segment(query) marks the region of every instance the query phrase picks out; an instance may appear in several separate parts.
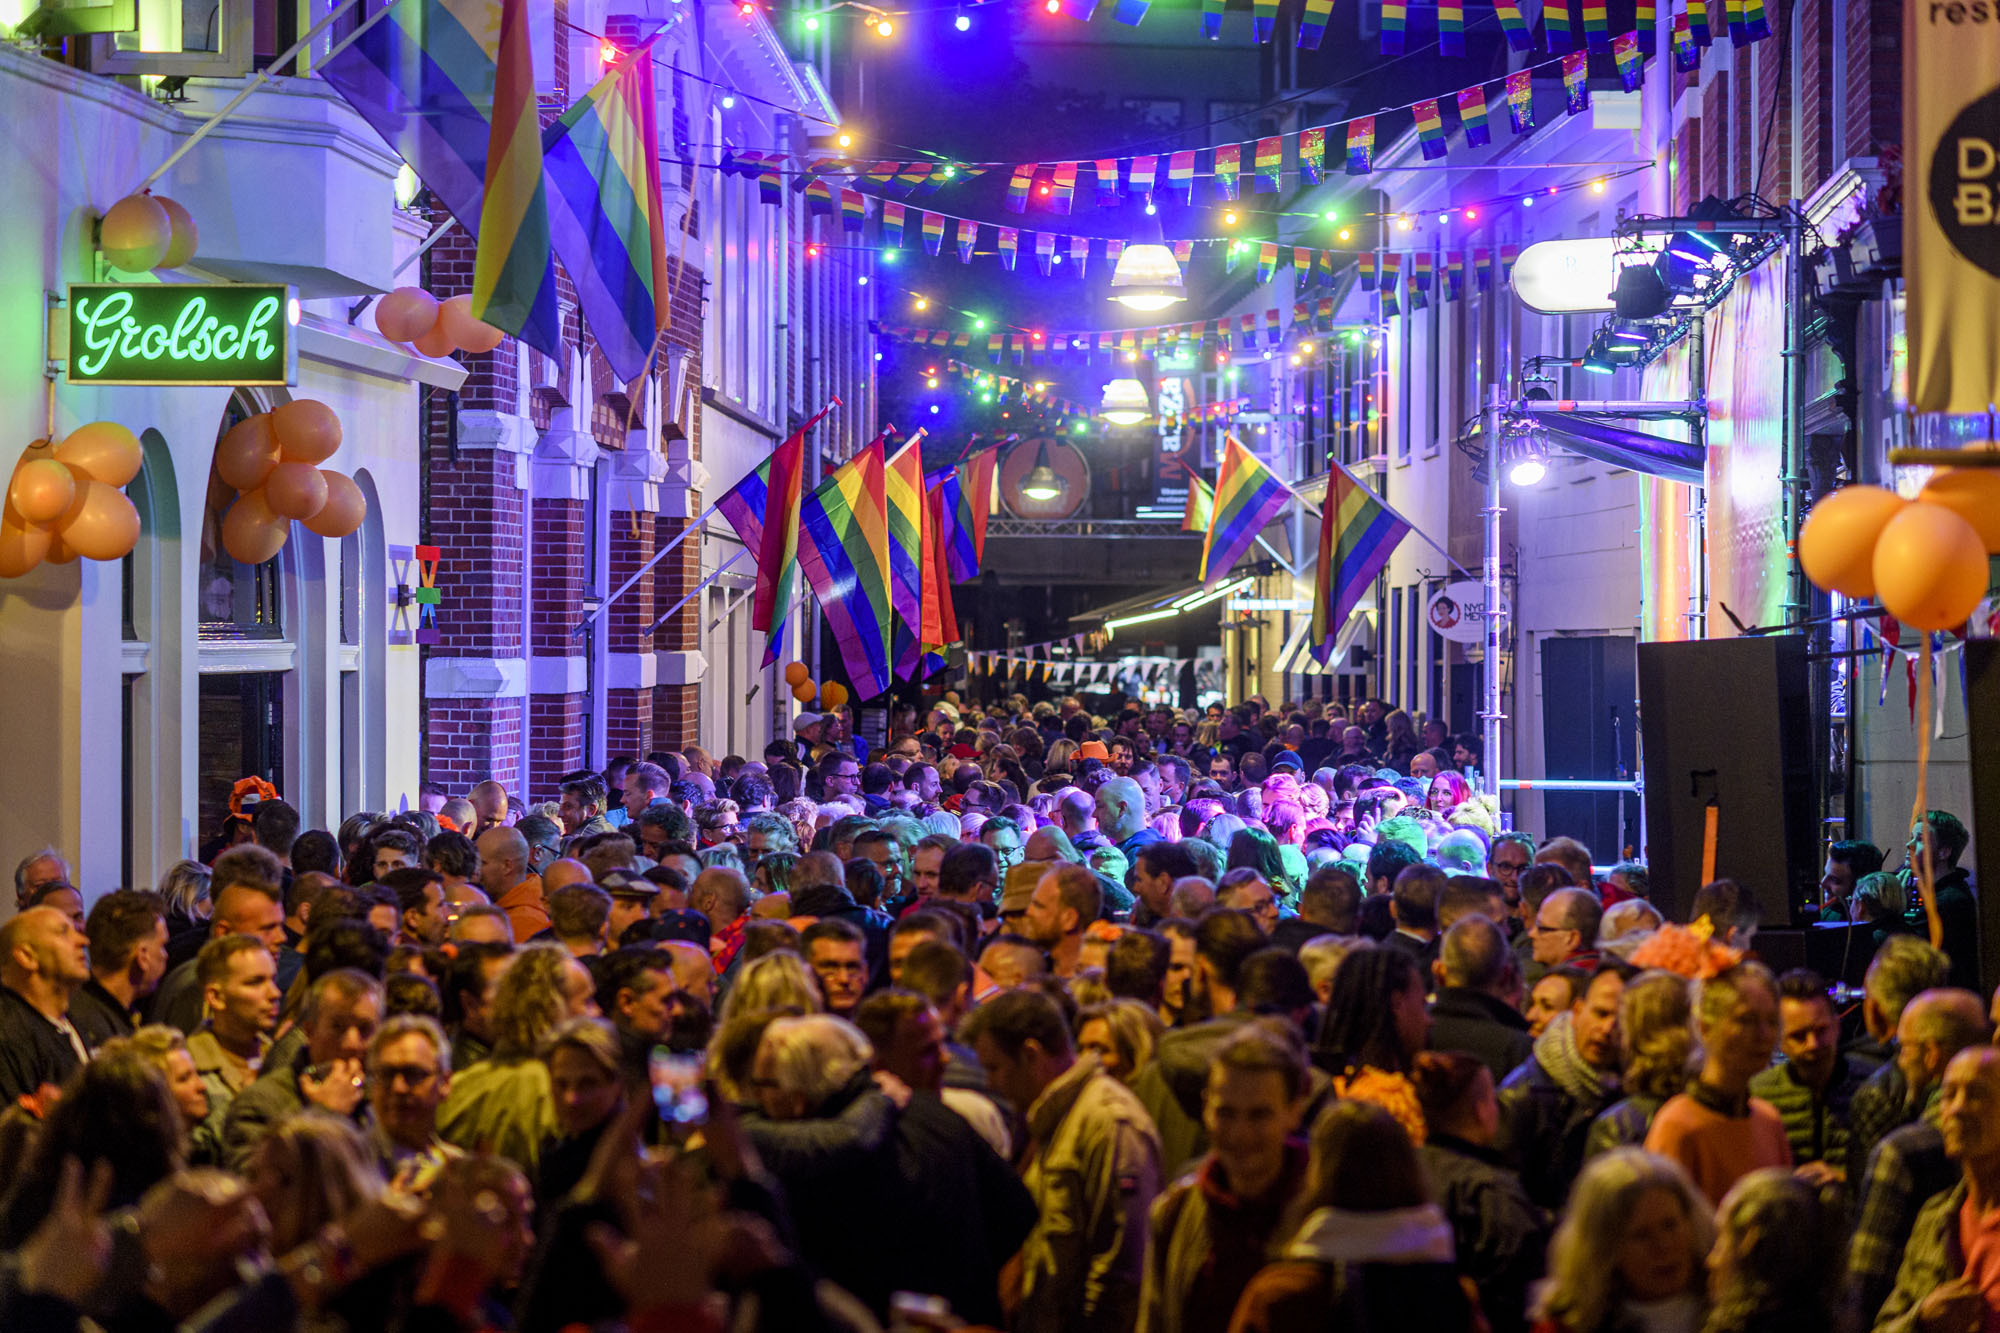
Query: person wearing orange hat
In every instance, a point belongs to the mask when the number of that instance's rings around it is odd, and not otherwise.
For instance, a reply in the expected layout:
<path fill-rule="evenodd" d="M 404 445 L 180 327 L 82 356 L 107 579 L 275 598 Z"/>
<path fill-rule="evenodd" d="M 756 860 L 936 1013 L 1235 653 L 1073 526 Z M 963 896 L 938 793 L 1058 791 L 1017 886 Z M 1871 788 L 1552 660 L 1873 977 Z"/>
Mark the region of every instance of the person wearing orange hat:
<path fill-rule="evenodd" d="M 1084 742 L 1078 746 L 1076 754 L 1079 759 L 1095 759 L 1101 762 L 1109 763 L 1110 759 L 1109 751 L 1103 742 L 1093 739 Z"/>

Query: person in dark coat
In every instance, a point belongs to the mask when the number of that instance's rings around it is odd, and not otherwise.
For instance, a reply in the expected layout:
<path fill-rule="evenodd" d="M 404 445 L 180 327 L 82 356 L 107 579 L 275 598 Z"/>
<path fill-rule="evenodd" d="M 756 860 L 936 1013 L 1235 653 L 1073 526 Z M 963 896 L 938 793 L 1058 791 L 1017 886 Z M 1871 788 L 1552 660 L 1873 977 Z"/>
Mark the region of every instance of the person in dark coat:
<path fill-rule="evenodd" d="M 63 913 L 49 906 L 26 909 L 0 928 L 0 1108 L 12 1105 L 47 1088 L 59 1088 L 87 1058 L 84 1043 L 67 1016 L 72 996 L 89 978 L 86 938 Z"/>
<path fill-rule="evenodd" d="M 1503 996 L 1510 983 L 1518 989 L 1519 978 L 1505 935 L 1494 922 L 1478 914 L 1457 920 L 1445 933 L 1434 975 L 1439 985 L 1431 1006 L 1430 1049 L 1465 1053 L 1482 1061 L 1497 1084 L 1532 1055 L 1533 1045 L 1526 1018 Z"/>
<path fill-rule="evenodd" d="M 1583 1163 L 1587 1136 L 1593 1119 L 1615 1099 L 1619 1088 L 1620 1046 L 1618 1036 L 1618 1012 L 1625 979 L 1616 965 L 1601 966 L 1568 1012 L 1557 1015 L 1536 1041 L 1532 1057 L 1506 1078 L 1499 1091 L 1500 1132 L 1495 1144 L 1505 1158 L 1517 1166 L 1530 1197 L 1544 1208 L 1560 1208 Z"/>
<path fill-rule="evenodd" d="M 1528 1327 L 1527 1306 L 1531 1286 L 1542 1274 L 1552 1219 L 1529 1198 L 1518 1177 L 1491 1147 L 1500 1115 L 1492 1075 L 1475 1057 L 1459 1052 L 1426 1052 L 1418 1057 L 1414 1078 L 1428 1133 L 1421 1155 L 1455 1238 L 1459 1272 L 1478 1286 L 1481 1308 L 1495 1333 L 1520 1333 Z"/>
<path fill-rule="evenodd" d="M 813 852 L 800 857 L 791 870 L 791 917 L 845 920 L 862 932 L 872 985 L 886 978 L 888 937 L 893 921 L 885 912 L 859 904 L 848 891 L 844 864 L 830 852 Z"/>

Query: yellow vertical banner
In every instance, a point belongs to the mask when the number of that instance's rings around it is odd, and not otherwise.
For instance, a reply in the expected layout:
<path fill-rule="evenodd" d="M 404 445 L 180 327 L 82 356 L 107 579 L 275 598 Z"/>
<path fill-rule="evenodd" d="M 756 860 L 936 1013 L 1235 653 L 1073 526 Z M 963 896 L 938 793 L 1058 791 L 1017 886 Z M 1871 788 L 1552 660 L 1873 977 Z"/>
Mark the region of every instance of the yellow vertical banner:
<path fill-rule="evenodd" d="M 1905 5 L 1903 56 L 1905 161 L 1904 246 L 1911 407 L 1918 412 L 1983 413 L 2000 401 L 2000 24 L 1991 5 L 1913 2 Z"/>

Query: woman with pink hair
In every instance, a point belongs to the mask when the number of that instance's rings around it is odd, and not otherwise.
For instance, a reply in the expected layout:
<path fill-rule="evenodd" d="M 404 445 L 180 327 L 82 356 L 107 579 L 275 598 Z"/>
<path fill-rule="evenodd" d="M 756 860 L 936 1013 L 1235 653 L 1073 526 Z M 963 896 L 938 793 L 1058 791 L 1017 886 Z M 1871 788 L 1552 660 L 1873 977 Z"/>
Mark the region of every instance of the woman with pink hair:
<path fill-rule="evenodd" d="M 1443 816 L 1472 796 L 1468 783 L 1459 773 L 1450 771 L 1440 773 L 1432 779 L 1427 792 L 1425 804 L 1429 810 Z"/>

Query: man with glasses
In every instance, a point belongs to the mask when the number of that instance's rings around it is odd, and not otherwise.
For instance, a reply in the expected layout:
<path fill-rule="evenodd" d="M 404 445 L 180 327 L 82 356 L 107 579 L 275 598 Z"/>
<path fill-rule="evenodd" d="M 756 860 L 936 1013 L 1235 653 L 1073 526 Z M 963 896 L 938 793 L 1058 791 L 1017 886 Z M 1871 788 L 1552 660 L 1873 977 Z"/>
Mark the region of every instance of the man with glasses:
<path fill-rule="evenodd" d="M 456 1150 L 448 1148 L 436 1135 L 437 1113 L 450 1089 L 450 1056 L 448 1043 L 439 1024 L 426 1016 L 403 1014 L 386 1019 L 369 1044 L 366 1061 L 369 1101 L 374 1114 L 374 1146 L 385 1175 L 394 1181 L 399 1171 L 409 1171 L 415 1177 L 430 1173 Z"/>
<path fill-rule="evenodd" d="M 1532 863 L 1534 852 L 1532 840 L 1525 834 L 1508 832 L 1493 838 L 1486 865 L 1486 876 L 1500 884 L 1507 906 L 1511 909 L 1517 908 L 1520 902 L 1519 876 Z"/>
<path fill-rule="evenodd" d="M 1533 960 L 1546 968 L 1569 965 L 1591 972 L 1597 966 L 1598 955 L 1594 945 L 1603 910 L 1595 894 L 1574 887 L 1555 890 L 1543 901 L 1531 928 Z"/>
<path fill-rule="evenodd" d="M 978 839 L 994 853 L 1000 875 L 1003 879 L 1011 868 L 1022 863 L 1025 853 L 1025 844 L 1019 827 L 1013 819 L 1003 816 L 989 818 L 981 827 Z"/>
<path fill-rule="evenodd" d="M 859 795 L 861 766 L 853 756 L 837 752 L 829 752 L 820 760 L 819 771 L 825 800 L 829 802 Z"/>

